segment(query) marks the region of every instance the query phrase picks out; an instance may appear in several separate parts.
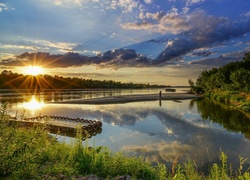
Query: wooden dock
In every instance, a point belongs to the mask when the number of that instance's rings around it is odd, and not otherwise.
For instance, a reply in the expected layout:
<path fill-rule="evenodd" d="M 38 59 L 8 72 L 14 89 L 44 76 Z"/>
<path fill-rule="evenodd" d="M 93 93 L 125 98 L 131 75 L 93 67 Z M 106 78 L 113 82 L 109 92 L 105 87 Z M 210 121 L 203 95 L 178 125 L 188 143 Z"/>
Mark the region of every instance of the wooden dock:
<path fill-rule="evenodd" d="M 32 127 L 40 125 L 43 125 L 50 132 L 54 134 L 65 135 L 71 137 L 75 137 L 76 135 L 77 130 L 81 130 L 84 139 L 85 138 L 89 138 L 96 135 L 101 133 L 102 131 L 102 122 L 100 121 L 83 119 L 79 118 L 74 118 L 58 116 L 35 116 L 37 117 L 24 118 L 20 120 L 19 120 L 15 118 L 8 118 L 8 120 L 11 124 L 15 123 L 13 124 L 23 127 Z"/>

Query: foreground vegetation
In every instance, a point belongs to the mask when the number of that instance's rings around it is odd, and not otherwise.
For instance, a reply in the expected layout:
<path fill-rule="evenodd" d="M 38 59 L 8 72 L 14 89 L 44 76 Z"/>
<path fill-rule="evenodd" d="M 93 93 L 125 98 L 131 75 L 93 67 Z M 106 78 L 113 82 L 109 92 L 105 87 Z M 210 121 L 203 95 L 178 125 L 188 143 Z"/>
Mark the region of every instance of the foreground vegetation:
<path fill-rule="evenodd" d="M 47 131 L 42 127 L 35 127 L 30 129 L 20 128 L 16 126 L 9 126 L 6 120 L 1 120 L 0 125 L 0 147 L 1 145 L 0 154 L 0 179 L 70 179 L 75 179 L 81 175 L 84 176 L 92 174 L 109 179 L 121 175 L 129 175 L 136 179 L 140 178 L 145 179 L 164 179 L 166 171 L 165 166 L 159 164 L 157 167 L 153 167 L 148 164 L 145 164 L 141 158 L 130 158 L 120 153 L 113 154 L 112 155 L 108 149 L 101 147 L 89 147 L 87 143 L 83 147 L 82 143 L 80 130 L 78 133 L 76 140 L 70 144 L 62 143 L 58 143 L 55 138 L 49 136 Z"/>
<path fill-rule="evenodd" d="M 196 85 L 191 81 L 193 80 L 189 80 L 189 84 L 191 85 L 191 91 L 198 94 L 202 94 L 207 97 L 215 99 L 220 102 L 227 103 L 236 108 L 246 112 L 250 112 L 250 52 L 244 54 L 243 61 L 234 62 L 230 63 L 219 68 L 214 68 L 210 70 L 206 70 L 202 71 L 196 81 Z"/>
<path fill-rule="evenodd" d="M 50 136 L 43 126 L 37 126 L 29 129 L 8 124 L 8 117 L 5 110 L 7 106 L 2 106 L 0 113 L 0 175 L 1 179 L 76 179 L 82 176 L 93 174 L 103 179 L 112 179 L 124 175 L 128 175 L 135 179 L 148 179 L 152 180 L 173 179 L 186 179 L 191 180 L 212 179 L 210 180 L 219 179 L 250 179 L 250 170 L 249 168 L 243 172 L 243 166 L 247 159 L 240 157 L 240 163 L 237 171 L 233 171 L 227 161 L 227 157 L 222 151 L 220 155 L 220 164 L 215 163 L 208 169 L 207 173 L 199 172 L 195 162 L 189 161 L 183 164 L 179 164 L 177 159 L 173 164 L 171 169 L 167 169 L 165 165 L 161 164 L 154 166 L 144 161 L 143 158 L 135 157 L 129 157 L 121 153 L 112 154 L 107 148 L 101 147 L 89 147 L 87 143 L 83 144 L 80 130 L 77 133 L 75 141 L 68 143 L 58 143 L 54 137 Z"/>

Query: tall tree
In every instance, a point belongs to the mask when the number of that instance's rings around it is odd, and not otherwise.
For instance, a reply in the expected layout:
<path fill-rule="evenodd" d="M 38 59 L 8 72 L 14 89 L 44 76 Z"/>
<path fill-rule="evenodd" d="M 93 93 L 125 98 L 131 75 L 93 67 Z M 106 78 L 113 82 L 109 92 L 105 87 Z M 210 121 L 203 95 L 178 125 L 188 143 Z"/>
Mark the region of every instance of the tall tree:
<path fill-rule="evenodd" d="M 245 62 L 248 61 L 250 61 L 250 52 L 248 52 L 244 54 L 243 59 Z"/>

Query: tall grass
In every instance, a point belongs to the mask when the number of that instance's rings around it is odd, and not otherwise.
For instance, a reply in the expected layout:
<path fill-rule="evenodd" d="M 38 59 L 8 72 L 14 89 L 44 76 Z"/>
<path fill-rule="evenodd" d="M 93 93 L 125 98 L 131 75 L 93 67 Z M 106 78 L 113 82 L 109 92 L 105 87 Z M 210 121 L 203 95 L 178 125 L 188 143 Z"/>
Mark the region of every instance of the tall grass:
<path fill-rule="evenodd" d="M 211 93 L 210 93 L 208 97 L 212 98 L 220 102 L 229 104 L 229 105 L 242 111 L 248 113 L 250 113 L 250 95 L 247 93 L 245 93 L 241 92 L 241 93 L 230 91 L 215 90 Z"/>
<path fill-rule="evenodd" d="M 165 165 L 159 163 L 156 167 L 144 161 L 142 157 L 128 157 L 120 152 L 113 154 L 105 147 L 89 147 L 88 142 L 82 143 L 82 131 L 78 129 L 76 139 L 70 143 L 58 143 L 55 137 L 50 136 L 44 126 L 38 126 L 28 129 L 10 125 L 7 120 L 0 119 L 0 179 L 74 179 L 79 175 L 84 176 L 94 174 L 103 179 L 111 179 L 123 175 L 128 175 L 135 179 L 163 180 L 166 179 L 172 180 L 188 179 L 186 180 L 221 179 L 221 180 L 228 179 L 250 179 L 249 169 L 243 172 L 243 166 L 247 159 L 240 157 L 240 162 L 238 172 L 233 172 L 228 164 L 226 156 L 222 151 L 220 155 L 220 164 L 213 164 L 206 175 L 198 170 L 199 169 L 194 161 L 189 161 L 183 164 L 178 164 L 178 156 L 173 163 L 172 169 L 167 169 Z M 1 115 L 6 112 L 1 112 Z"/>
<path fill-rule="evenodd" d="M 131 158 L 121 153 L 112 154 L 106 147 L 90 147 L 87 142 L 85 143 L 82 142 L 82 134 L 81 129 L 78 130 L 76 139 L 70 144 L 62 143 L 58 143 L 54 137 L 50 136 L 44 126 L 38 126 L 27 129 L 19 127 L 16 125 L 10 125 L 8 121 L 0 119 L 0 179 L 71 179 L 78 175 L 83 175 L 96 174 L 97 176 L 110 179 L 120 175 L 129 175 L 135 179 L 141 178 L 144 179 L 164 179 L 166 176 L 166 167 L 160 164 L 158 166 L 154 167 L 147 163 L 146 164 L 142 158 Z M 3 107 L 4 112 L 5 107 Z"/>

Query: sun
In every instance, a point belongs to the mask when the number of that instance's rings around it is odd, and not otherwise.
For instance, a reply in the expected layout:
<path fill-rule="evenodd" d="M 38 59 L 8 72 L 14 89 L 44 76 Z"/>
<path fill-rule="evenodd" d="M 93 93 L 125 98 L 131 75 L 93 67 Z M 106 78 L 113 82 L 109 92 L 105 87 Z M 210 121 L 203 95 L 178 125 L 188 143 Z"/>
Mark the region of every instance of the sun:
<path fill-rule="evenodd" d="M 24 68 L 23 71 L 24 74 L 36 76 L 40 74 L 43 74 L 45 70 L 40 66 L 28 66 Z"/>

